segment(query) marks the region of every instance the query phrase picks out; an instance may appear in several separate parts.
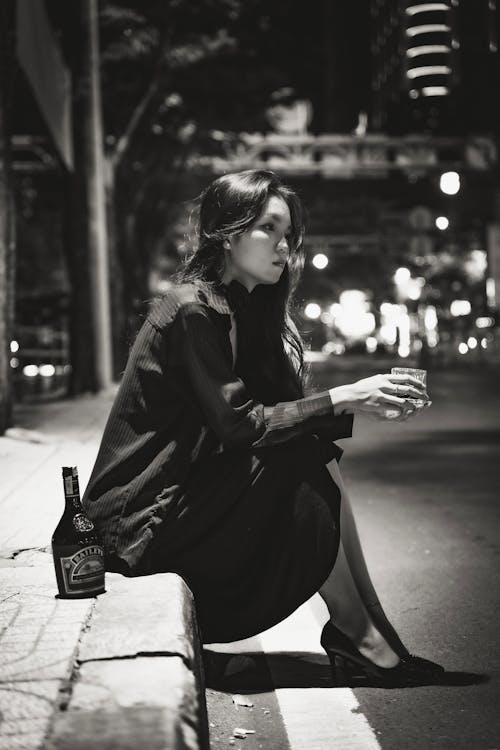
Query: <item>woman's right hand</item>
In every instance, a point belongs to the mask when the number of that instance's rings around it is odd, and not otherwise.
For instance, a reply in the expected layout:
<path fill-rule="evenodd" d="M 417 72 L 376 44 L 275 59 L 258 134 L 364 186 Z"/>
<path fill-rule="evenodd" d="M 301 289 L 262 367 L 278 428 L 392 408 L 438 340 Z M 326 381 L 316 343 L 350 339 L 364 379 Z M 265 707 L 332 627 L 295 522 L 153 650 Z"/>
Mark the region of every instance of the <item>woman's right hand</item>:
<path fill-rule="evenodd" d="M 423 409 L 407 399 L 412 398 L 428 401 L 426 387 L 415 377 L 408 374 L 378 374 L 373 376 L 359 380 L 347 386 L 349 406 L 352 411 L 365 414 L 376 419 L 396 421 L 405 421 L 412 415 Z"/>

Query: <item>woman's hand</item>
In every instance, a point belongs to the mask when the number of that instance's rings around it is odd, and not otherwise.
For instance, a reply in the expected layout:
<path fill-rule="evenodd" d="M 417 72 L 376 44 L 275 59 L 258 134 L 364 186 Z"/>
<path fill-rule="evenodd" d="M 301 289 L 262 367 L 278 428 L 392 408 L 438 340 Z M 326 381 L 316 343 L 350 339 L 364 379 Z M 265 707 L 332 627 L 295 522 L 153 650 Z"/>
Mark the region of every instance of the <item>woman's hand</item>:
<path fill-rule="evenodd" d="M 416 377 L 409 375 L 377 374 L 377 375 L 362 379 L 346 386 L 349 408 L 355 413 L 362 413 L 379 420 L 404 421 L 426 408 L 425 403 L 419 405 L 407 400 L 409 398 L 418 399 L 428 403 L 428 395 L 425 387 Z"/>

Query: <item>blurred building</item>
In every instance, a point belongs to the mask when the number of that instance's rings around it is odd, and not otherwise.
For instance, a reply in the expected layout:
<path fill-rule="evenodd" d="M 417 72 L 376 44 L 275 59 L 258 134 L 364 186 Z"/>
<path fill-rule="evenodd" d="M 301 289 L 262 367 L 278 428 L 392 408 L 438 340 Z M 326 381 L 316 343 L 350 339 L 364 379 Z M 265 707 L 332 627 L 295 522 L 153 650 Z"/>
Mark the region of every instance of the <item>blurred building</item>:
<path fill-rule="evenodd" d="M 314 109 L 313 132 L 332 133 L 346 133 L 353 132 L 358 121 L 359 113 L 367 109 L 370 99 L 370 22 L 369 5 L 359 0 L 351 2 L 332 2 L 332 0 L 323 0 L 319 3 L 314 1 L 308 7 L 313 18 L 314 28 L 314 42 L 306 52 L 308 56 L 315 54 L 318 62 L 315 74 L 308 82 L 309 95 L 312 99 Z"/>
<path fill-rule="evenodd" d="M 312 348 L 335 355 L 354 350 L 425 364 L 461 361 L 477 364 L 498 353 L 496 318 L 500 286 L 500 199 L 495 198 L 498 183 L 499 83 L 497 36 L 498 14 L 493 0 L 422 2 L 415 0 L 355 0 L 351 4 L 316 0 L 303 20 L 302 48 L 309 67 L 300 94 L 312 104 L 304 127 L 282 129 L 273 119 L 271 132 L 242 133 L 236 147 L 189 166 L 190 175 L 203 165 L 218 173 L 254 167 L 275 169 L 297 187 L 308 209 L 307 258 L 297 295 L 301 303 L 302 331 L 310 331 Z M 296 123 L 296 111 L 289 105 L 289 123 Z"/>
<path fill-rule="evenodd" d="M 442 0 L 438 2 L 426 2 L 422 0 L 372 0 L 370 7 L 371 15 L 371 46 L 372 68 L 371 122 L 373 129 L 391 133 L 418 132 L 453 135 L 490 132 L 497 129 L 500 122 L 498 92 L 500 80 L 498 42 L 499 14 L 495 0 L 476 0 L 472 3 L 461 0 Z"/>

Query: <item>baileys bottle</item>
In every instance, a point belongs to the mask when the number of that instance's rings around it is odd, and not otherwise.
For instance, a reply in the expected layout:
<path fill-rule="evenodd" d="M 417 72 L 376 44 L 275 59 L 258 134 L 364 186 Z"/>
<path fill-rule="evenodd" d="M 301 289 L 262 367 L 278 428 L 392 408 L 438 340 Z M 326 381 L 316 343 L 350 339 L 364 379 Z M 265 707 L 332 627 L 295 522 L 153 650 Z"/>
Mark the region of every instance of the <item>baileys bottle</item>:
<path fill-rule="evenodd" d="M 105 591 L 104 570 L 104 552 L 101 542 L 92 522 L 86 514 L 81 503 L 79 488 L 77 467 L 62 467 L 65 502 L 65 509 L 52 537 L 52 550 L 58 588 L 60 598 L 78 598 L 93 597 Z"/>

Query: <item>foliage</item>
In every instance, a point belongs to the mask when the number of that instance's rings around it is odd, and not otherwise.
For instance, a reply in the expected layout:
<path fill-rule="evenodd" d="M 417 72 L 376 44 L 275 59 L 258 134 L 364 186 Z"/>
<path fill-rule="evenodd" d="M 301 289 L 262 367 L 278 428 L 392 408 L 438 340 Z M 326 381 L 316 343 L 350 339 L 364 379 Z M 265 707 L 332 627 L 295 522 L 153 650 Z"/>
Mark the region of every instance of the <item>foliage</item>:
<path fill-rule="evenodd" d="M 123 277 L 123 304 L 130 320 L 141 307 L 142 301 L 149 296 L 148 274 L 158 255 L 170 255 L 175 264 L 180 260 L 171 236 L 176 234 L 176 222 L 185 222 L 179 206 L 183 183 L 190 180 L 191 197 L 201 184 L 186 173 L 185 162 L 193 153 L 218 153 L 233 132 L 269 129 L 265 113 L 277 88 L 294 87 L 294 72 L 305 68 L 304 58 L 297 55 L 296 33 L 302 16 L 294 6 L 275 0 L 174 0 L 149 0 L 140 4 L 131 0 L 105 0 L 100 8 L 101 79 L 107 155 L 114 172 L 115 249 Z"/>

